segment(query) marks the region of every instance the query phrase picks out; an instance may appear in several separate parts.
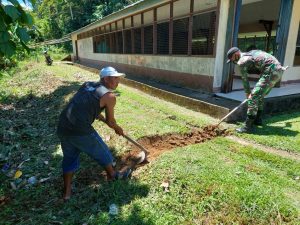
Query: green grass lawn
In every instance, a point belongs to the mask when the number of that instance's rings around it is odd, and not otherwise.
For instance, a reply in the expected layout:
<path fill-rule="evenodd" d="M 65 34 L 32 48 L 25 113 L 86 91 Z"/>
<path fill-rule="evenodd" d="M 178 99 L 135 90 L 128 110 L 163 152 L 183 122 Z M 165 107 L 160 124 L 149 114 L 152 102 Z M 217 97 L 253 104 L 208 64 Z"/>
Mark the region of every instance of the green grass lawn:
<path fill-rule="evenodd" d="M 61 163 L 62 155 L 59 143 L 55 133 L 58 116 L 66 102 L 85 80 L 98 80 L 97 75 L 73 66 L 58 64 L 49 67 L 41 63 L 30 62 L 22 66 L 14 76 L 3 76 L 0 81 L 0 128 L 0 168 L 7 162 L 14 168 L 24 159 L 31 158 L 21 168 L 23 174 L 19 180 L 8 177 L 0 171 L 0 224 L 140 224 L 299 224 L 300 214 L 300 162 L 281 158 L 251 147 L 246 147 L 222 137 L 196 145 L 192 145 L 166 152 L 154 161 L 138 169 L 131 180 L 106 183 L 100 174 L 103 169 L 85 155 L 81 156 L 81 167 L 74 179 L 74 195 L 68 203 L 61 202 L 62 190 Z M 127 133 L 135 138 L 158 134 L 189 132 L 193 128 L 217 123 L 216 119 L 184 108 L 125 86 L 119 85 L 116 110 L 116 118 Z M 267 120 L 267 126 L 259 129 L 256 135 L 241 135 L 242 138 L 249 139 L 281 149 L 292 150 L 292 146 L 298 144 L 294 151 L 299 151 L 299 113 L 275 116 Z M 121 155 L 130 149 L 130 145 L 121 137 L 116 136 L 112 130 L 100 122 L 94 122 L 96 128 L 112 149 L 115 155 Z M 50 177 L 46 182 L 13 190 L 9 182 L 25 182 L 30 177 L 35 175 L 38 179 Z M 119 214 L 115 217 L 108 215 L 108 206 L 114 202 L 119 208 Z M 163 190 L 162 183 L 169 184 L 169 190 Z"/>
<path fill-rule="evenodd" d="M 252 140 L 258 143 L 262 144 L 279 149 L 300 153 L 300 112 L 292 112 L 284 114 L 278 115 L 271 117 L 269 116 L 265 121 L 265 125 L 262 127 L 257 127 L 254 134 L 244 134 L 240 136 L 246 139 Z"/>

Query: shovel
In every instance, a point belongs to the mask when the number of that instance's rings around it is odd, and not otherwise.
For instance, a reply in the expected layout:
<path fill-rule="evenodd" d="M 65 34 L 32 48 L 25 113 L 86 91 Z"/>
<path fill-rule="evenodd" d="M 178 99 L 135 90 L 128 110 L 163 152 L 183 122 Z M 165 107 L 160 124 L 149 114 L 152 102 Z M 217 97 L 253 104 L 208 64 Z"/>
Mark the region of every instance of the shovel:
<path fill-rule="evenodd" d="M 141 145 L 130 137 L 124 134 L 124 137 L 130 142 L 137 146 L 141 151 L 137 156 L 137 160 L 136 158 L 135 163 L 136 165 L 141 163 L 145 161 L 147 156 L 149 152 Z"/>
<path fill-rule="evenodd" d="M 221 123 L 227 118 L 231 115 L 238 109 L 246 103 L 248 99 L 246 99 L 236 107 L 225 116 L 222 118 L 216 126 L 217 128 L 220 124 Z"/>

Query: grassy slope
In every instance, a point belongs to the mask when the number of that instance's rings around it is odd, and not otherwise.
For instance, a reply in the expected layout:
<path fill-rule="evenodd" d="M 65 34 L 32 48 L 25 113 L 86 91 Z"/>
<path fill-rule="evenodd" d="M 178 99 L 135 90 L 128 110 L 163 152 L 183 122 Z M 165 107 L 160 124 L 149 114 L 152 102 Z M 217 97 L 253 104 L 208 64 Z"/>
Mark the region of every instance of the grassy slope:
<path fill-rule="evenodd" d="M 42 224 L 61 221 L 65 224 L 81 224 L 85 222 L 92 224 L 106 224 L 111 219 L 107 212 L 108 204 L 115 203 L 120 207 L 120 215 L 113 220 L 111 224 L 180 224 L 211 223 L 262 224 L 279 223 L 297 224 L 297 216 L 299 216 L 300 194 L 299 180 L 293 179 L 300 174 L 299 163 L 279 158 L 248 147 L 244 147 L 220 137 L 212 141 L 179 149 L 165 154 L 155 162 L 142 168 L 137 178 L 127 182 L 121 181 L 111 183 L 87 181 L 83 179 L 84 172 L 96 177 L 101 168 L 89 159 L 83 156 L 81 169 L 75 183 L 76 193 L 70 203 L 64 204 L 59 201 L 61 194 L 61 176 L 60 172 L 61 153 L 55 131 L 57 117 L 65 102 L 85 79 L 97 80 L 97 76 L 72 66 L 58 65 L 47 67 L 42 64 L 31 64 L 12 78 L 1 79 L 0 103 L 8 105 L 12 102 L 15 109 L 8 108 L 2 111 L 0 121 L 6 141 L 1 145 L 2 153 L 11 152 L 11 163 L 28 156 L 32 159 L 22 167 L 23 177 L 37 175 L 41 178 L 50 175 L 52 180 L 41 185 L 15 191 L 10 191 L 8 178 L 1 174 L 0 195 L 10 196 L 12 200 L 1 209 L 0 216 L 8 224 Z M 203 126 L 217 122 L 214 119 L 144 94 L 128 87 L 120 86 L 116 115 L 121 124 L 129 134 L 136 138 L 148 135 L 187 131 L 193 126 Z M 114 136 L 113 132 L 100 123 L 95 123 L 96 127 L 104 137 L 110 136 L 109 145 L 114 148 L 115 153 L 120 154 L 129 148 L 123 138 Z M 163 181 L 170 182 L 170 192 L 166 193 L 160 186 Z M 44 164 L 45 159 L 49 161 L 49 165 Z"/>

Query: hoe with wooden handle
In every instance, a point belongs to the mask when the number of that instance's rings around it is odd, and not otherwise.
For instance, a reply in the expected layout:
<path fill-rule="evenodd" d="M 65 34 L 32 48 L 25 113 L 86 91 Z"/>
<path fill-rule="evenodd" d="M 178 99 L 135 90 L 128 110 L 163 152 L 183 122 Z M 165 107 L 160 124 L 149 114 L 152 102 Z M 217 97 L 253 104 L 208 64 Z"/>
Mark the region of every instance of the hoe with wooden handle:
<path fill-rule="evenodd" d="M 130 137 L 124 134 L 124 137 L 129 141 L 138 147 L 141 151 L 137 156 L 137 160 L 136 158 L 135 163 L 136 165 L 141 163 L 145 161 L 147 158 L 147 156 L 149 152 L 141 145 Z"/>
<path fill-rule="evenodd" d="M 238 109 L 246 103 L 248 99 L 246 99 L 236 107 L 225 116 L 223 117 L 215 127 L 217 127 L 227 118 L 231 115 Z"/>

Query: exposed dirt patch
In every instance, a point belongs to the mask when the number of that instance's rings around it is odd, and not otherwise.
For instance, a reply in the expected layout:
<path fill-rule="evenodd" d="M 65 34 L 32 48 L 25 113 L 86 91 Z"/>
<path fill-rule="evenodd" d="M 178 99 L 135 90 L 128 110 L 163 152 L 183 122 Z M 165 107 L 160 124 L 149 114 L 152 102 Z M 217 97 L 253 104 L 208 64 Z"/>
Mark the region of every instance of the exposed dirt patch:
<path fill-rule="evenodd" d="M 221 129 L 218 127 L 210 125 L 201 129 L 195 129 L 188 133 L 182 134 L 174 133 L 162 135 L 163 136 L 156 135 L 148 137 L 143 137 L 137 141 L 148 151 L 147 159 L 149 162 L 154 160 L 158 157 L 163 153 L 171 150 L 177 147 L 183 147 L 188 145 L 195 144 L 207 141 L 212 139 L 218 136 L 225 136 L 229 134 L 229 131 L 225 129 Z M 140 151 L 136 146 L 133 146 L 132 151 L 125 155 L 121 158 L 120 163 L 122 165 L 129 163 L 133 165 L 137 155 Z"/>

